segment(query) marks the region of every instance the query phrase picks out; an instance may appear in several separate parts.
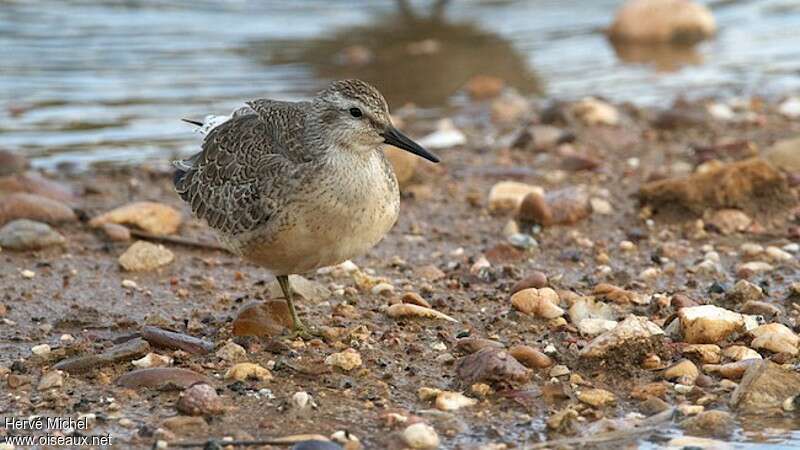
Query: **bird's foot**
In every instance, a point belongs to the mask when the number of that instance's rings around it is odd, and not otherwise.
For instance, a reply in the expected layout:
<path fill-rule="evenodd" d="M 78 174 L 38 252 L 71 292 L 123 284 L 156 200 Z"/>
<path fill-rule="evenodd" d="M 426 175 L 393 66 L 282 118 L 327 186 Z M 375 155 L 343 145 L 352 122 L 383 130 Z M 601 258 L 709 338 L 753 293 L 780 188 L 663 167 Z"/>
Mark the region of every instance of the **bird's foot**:
<path fill-rule="evenodd" d="M 293 329 L 289 335 L 290 339 L 295 339 L 300 338 L 304 340 L 311 340 L 317 338 L 321 338 L 323 335 L 321 331 L 315 327 L 309 327 L 303 324 L 297 324 Z"/>

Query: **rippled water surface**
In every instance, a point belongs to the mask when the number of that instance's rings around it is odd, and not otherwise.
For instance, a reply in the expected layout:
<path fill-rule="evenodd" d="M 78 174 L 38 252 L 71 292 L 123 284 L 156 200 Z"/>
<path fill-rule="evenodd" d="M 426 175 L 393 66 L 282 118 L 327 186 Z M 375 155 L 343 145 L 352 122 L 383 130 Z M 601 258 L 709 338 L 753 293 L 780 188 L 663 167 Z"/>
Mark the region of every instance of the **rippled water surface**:
<path fill-rule="evenodd" d="M 591 94 L 644 103 L 668 103 L 676 95 L 736 95 L 754 93 L 777 95 L 800 89 L 800 0 L 719 1 L 710 4 L 720 25 L 719 37 L 692 50 L 658 56 L 624 52 L 618 55 L 602 34 L 619 2 L 610 0 L 452 1 L 437 11 L 434 1 L 412 2 L 410 11 L 391 1 L 158 1 L 10 1 L 0 1 L 0 147 L 25 151 L 41 166 L 67 162 L 82 165 L 96 161 L 140 161 L 194 150 L 197 138 L 177 119 L 226 112 L 244 99 L 266 96 L 291 100 L 309 95 L 331 78 L 359 77 L 377 84 L 395 107 L 410 101 L 429 108 L 446 105 L 470 76 L 481 73 L 497 74 L 523 93 L 569 98 Z M 364 45 L 370 54 L 362 55 L 342 51 Z"/>

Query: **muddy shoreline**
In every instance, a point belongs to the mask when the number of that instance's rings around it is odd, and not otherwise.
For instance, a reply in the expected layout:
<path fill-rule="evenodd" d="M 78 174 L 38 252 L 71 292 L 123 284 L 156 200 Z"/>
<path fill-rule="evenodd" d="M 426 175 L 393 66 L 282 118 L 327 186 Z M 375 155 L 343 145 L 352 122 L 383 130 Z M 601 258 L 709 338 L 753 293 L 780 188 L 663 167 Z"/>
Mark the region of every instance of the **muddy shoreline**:
<path fill-rule="evenodd" d="M 453 128 L 434 124 L 406 109 L 397 115 L 410 134 L 430 141 L 444 162 L 436 167 L 421 161 L 406 169 L 400 220 L 384 241 L 352 267 L 306 275 L 323 293 L 299 302 L 302 317 L 323 329 L 324 339 L 311 340 L 233 335 L 233 323 L 245 305 L 270 299 L 268 274 L 223 251 L 163 242 L 174 259 L 152 270 L 132 272 L 121 269 L 119 258 L 137 239 L 114 241 L 105 228 L 92 228 L 87 220 L 132 202 L 155 202 L 178 210 L 183 221 L 174 236 L 211 244 L 215 239 L 205 225 L 193 219 L 172 190 L 170 170 L 164 163 L 73 173 L 47 173 L 29 180 L 21 169 L 3 177 L 0 193 L 33 192 L 66 204 L 76 215 L 51 224 L 65 242 L 38 250 L 0 251 L 0 412 L 12 417 L 92 415 L 91 434 L 110 433 L 124 448 L 150 448 L 157 442 L 199 442 L 211 439 L 255 440 L 305 434 L 326 436 L 345 430 L 358 438 L 363 448 L 406 449 L 406 430 L 412 423 L 430 424 L 444 448 L 473 449 L 525 448 L 548 439 L 597 436 L 601 432 L 630 429 L 641 419 L 675 407 L 675 412 L 653 430 L 595 444 L 598 449 L 643 440 L 659 447 L 684 434 L 730 442 L 799 444 L 798 415 L 788 407 L 754 418 L 730 403 L 740 379 L 714 374 L 701 350 L 688 352 L 688 328 L 675 332 L 673 321 L 691 321 L 678 311 L 706 304 L 760 319 L 756 326 L 781 323 L 796 339 L 800 274 L 797 247 L 800 241 L 797 160 L 774 160 L 774 144 L 800 134 L 800 122 L 779 112 L 780 104 L 760 100 L 677 102 L 665 111 L 622 104 L 536 103 L 505 93 L 485 101 L 473 101 L 452 112 Z M 190 416 L 176 410 L 182 391 L 119 386 L 116 379 L 136 368 L 131 362 L 150 352 L 171 359 L 170 367 L 186 368 L 204 377 L 221 399 L 223 411 Z M 68 357 L 100 354 L 137 337 L 146 324 L 207 340 L 215 348 L 204 355 L 159 347 L 151 341 L 145 352 L 78 373 L 64 373 L 60 383 L 40 390 L 42 378 Z M 647 337 L 653 345 L 622 347 L 593 359 L 582 353 L 600 335 L 574 322 L 573 305 L 585 298 L 607 306 L 596 325 L 610 331 L 632 314 L 648 320 L 664 333 Z M 764 157 L 770 173 L 731 187 L 737 195 L 641 195 L 642 187 L 659 180 L 678 180 L 696 187 L 694 175 L 719 170 L 720 185 L 729 178 L 726 167 Z M 465 344 L 470 337 L 498 341 L 505 349 L 524 344 L 550 360 L 546 367 L 524 366 L 524 377 L 505 366 L 477 370 L 492 377 L 464 382 L 463 362 L 481 341 Z M 752 329 L 741 328 L 714 342 L 722 350 L 737 344 L 751 349 L 792 377 L 797 377 L 797 342 L 787 336 L 789 352 L 754 347 Z M 391 317 L 389 305 L 419 302 L 409 292 L 458 322 L 420 317 Z M 550 318 L 517 306 L 511 295 L 524 286 L 535 303 L 551 288 L 556 295 Z M 461 393 L 477 402 L 453 411 L 441 407 L 437 393 L 428 399 L 418 391 L 422 387 Z M 233 365 L 243 362 L 258 364 L 272 376 L 239 380 L 224 378 Z M 349 349 L 360 355 L 360 364 L 347 371 L 328 358 Z M 686 359 L 700 372 L 690 371 L 667 380 L 665 371 Z M 743 279 L 762 290 L 756 299 L 736 300 L 745 288 Z M 503 200 L 491 194 L 499 182 L 517 182 Z M 280 307 L 253 320 L 281 324 Z M 246 351 L 244 355 L 219 354 L 233 342 Z M 466 141 L 453 146 L 453 129 Z M 722 419 L 702 414 L 722 410 Z M 599 291 L 601 283 L 620 290 Z M 527 196 L 541 187 L 541 198 Z M 311 395 L 304 404 L 298 391 Z"/>

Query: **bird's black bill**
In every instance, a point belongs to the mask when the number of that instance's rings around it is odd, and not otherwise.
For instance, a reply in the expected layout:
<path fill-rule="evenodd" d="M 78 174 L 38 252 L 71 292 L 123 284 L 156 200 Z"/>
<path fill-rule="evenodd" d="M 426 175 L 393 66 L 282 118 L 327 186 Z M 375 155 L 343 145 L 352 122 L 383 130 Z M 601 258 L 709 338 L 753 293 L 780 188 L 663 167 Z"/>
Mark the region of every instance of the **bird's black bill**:
<path fill-rule="evenodd" d="M 439 162 L 439 158 L 422 147 L 393 127 L 389 127 L 383 135 L 386 143 L 399 148 L 426 159 L 437 164 Z"/>

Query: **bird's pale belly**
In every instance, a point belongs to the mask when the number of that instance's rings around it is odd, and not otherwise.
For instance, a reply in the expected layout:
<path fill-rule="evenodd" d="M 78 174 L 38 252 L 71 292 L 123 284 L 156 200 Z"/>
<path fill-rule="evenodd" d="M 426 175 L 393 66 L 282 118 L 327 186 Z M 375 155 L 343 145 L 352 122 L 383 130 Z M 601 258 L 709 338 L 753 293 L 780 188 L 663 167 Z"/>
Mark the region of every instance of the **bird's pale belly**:
<path fill-rule="evenodd" d="M 268 269 L 277 275 L 304 273 L 323 267 L 337 264 L 365 253 L 382 239 L 395 223 L 398 217 L 399 197 L 398 192 L 388 192 L 384 195 L 377 195 L 368 193 L 358 202 L 339 202 L 322 196 L 298 209 L 286 225 L 258 245 L 251 245 L 242 256 Z"/>

